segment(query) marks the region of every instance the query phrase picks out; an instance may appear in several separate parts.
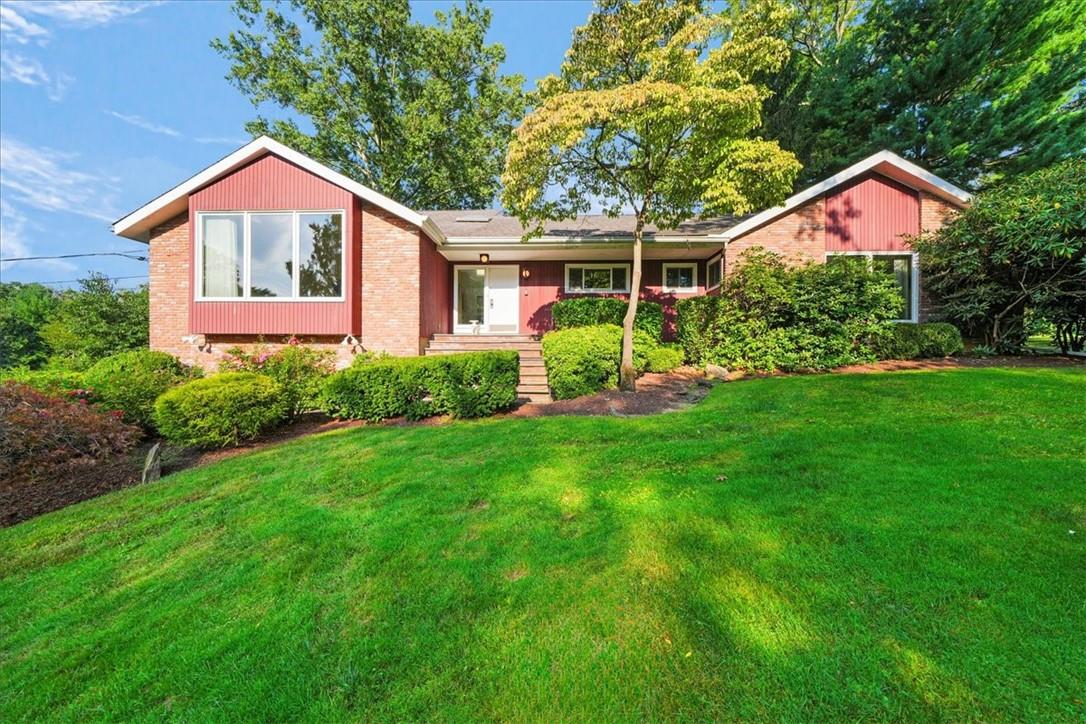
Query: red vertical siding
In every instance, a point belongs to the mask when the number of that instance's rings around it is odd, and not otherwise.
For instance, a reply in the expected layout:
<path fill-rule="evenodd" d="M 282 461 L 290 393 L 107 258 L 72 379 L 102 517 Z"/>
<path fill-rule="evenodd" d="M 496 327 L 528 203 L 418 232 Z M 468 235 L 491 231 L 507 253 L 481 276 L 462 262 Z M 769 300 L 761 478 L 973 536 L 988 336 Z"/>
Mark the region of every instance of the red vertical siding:
<path fill-rule="evenodd" d="M 553 328 L 551 308 L 554 302 L 560 299 L 584 295 L 567 295 L 564 290 L 565 284 L 565 267 L 567 262 L 520 262 L 520 269 L 529 271 L 527 279 L 521 274 L 520 285 L 520 332 L 527 334 L 541 334 Z M 641 299 L 649 300 L 663 304 L 665 318 L 665 338 L 672 339 L 674 331 L 675 302 L 679 299 L 705 293 L 705 265 L 703 261 L 697 261 L 697 292 L 676 294 L 663 292 L 662 276 L 663 260 L 647 260 L 643 262 Z M 630 264 L 628 260 L 622 261 L 594 260 L 586 263 L 601 263 Z M 613 295 L 626 299 L 628 295 Z"/>
<path fill-rule="evenodd" d="M 420 234 L 420 333 L 423 338 L 428 338 L 434 334 L 451 332 L 452 282 L 452 265 L 437 251 L 435 243 L 424 234 Z"/>
<path fill-rule="evenodd" d="M 917 192 L 881 175 L 872 175 L 856 180 L 825 199 L 825 227 L 826 247 L 827 251 L 908 251 L 902 236 L 919 233 L 920 211 L 919 200 Z"/>
<path fill-rule="evenodd" d="M 196 213 L 208 211 L 280 210 L 326 210 L 341 209 L 345 211 L 347 250 L 344 274 L 345 300 L 340 302 L 314 301 L 295 302 L 255 301 L 204 302 L 195 300 L 195 263 L 191 268 L 190 331 L 198 333 L 286 335 L 333 335 L 358 334 L 360 330 L 358 269 L 360 265 L 361 243 L 360 215 L 357 201 L 350 192 L 332 184 L 274 155 L 267 155 L 193 193 L 189 199 L 190 255 L 194 258 L 197 229 Z"/>

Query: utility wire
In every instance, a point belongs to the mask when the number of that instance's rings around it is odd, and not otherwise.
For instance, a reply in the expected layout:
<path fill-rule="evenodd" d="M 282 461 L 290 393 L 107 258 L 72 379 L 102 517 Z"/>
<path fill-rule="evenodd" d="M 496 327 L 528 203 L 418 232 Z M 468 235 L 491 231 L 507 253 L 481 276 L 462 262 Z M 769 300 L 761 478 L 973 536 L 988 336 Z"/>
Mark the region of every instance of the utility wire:
<path fill-rule="evenodd" d="M 75 283 L 85 281 L 80 279 L 74 279 L 72 280 L 40 281 L 41 282 L 25 282 L 29 284 L 37 283 L 35 284 L 49 285 Z M 111 277 L 107 277 L 104 279 L 111 281 L 147 278 L 149 275 L 146 274 L 142 275 L 123 276 Z"/>
<path fill-rule="evenodd" d="M 35 260 L 65 259 L 70 258 L 100 256 L 118 256 L 133 260 L 142 261 L 146 261 L 148 257 L 137 255 L 141 252 L 98 252 L 43 256 L 14 257 L 4 258 L 0 258 L 0 263 Z"/>

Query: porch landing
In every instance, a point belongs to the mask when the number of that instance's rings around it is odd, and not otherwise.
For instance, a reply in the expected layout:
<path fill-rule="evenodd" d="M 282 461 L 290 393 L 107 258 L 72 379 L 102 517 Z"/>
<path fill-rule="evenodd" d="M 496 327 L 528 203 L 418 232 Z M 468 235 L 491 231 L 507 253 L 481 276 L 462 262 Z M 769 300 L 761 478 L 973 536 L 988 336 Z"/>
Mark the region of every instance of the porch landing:
<path fill-rule="evenodd" d="M 518 351 L 520 359 L 520 378 L 517 389 L 519 398 L 534 403 L 552 402 L 541 351 L 541 344 L 537 336 L 525 335 L 503 334 L 435 334 L 431 338 L 425 350 L 425 355 L 435 355 L 499 349 Z"/>

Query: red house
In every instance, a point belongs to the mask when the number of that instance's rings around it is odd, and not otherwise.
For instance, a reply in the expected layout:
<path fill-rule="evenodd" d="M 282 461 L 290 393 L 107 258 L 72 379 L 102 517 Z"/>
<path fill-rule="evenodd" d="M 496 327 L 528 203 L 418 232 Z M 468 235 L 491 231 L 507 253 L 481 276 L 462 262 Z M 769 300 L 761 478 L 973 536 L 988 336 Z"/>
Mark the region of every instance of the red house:
<path fill-rule="evenodd" d="M 546 224 L 544 236 L 525 242 L 520 222 L 498 211 L 417 211 L 406 207 L 269 138 L 260 137 L 114 223 L 113 233 L 150 244 L 150 347 L 172 353 L 189 362 L 213 369 L 226 348 L 258 342 L 280 343 L 290 334 L 337 350 L 343 363 L 361 349 L 404 355 L 498 343 L 527 348 L 552 325 L 550 307 L 557 299 L 584 294 L 622 295 L 629 293 L 632 217 L 583 216 L 573 221 Z M 793 259 L 821 261 L 833 254 L 864 254 L 893 272 L 900 281 L 905 321 L 920 321 L 926 313 L 916 254 L 909 250 L 902 237 L 939 226 L 947 215 L 969 203 L 970 194 L 885 150 L 788 199 L 784 205 L 746 217 L 691 220 L 671 229 L 647 228 L 642 297 L 658 301 L 671 313 L 676 299 L 713 292 L 744 249 L 759 245 Z"/>

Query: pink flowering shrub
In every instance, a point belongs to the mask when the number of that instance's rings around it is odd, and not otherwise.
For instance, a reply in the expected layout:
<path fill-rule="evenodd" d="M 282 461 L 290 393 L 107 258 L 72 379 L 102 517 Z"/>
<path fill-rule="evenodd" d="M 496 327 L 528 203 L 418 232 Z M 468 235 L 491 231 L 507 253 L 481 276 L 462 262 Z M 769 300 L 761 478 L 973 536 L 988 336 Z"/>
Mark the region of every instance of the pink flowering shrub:
<path fill-rule="evenodd" d="M 141 429 L 123 422 L 121 411 L 104 412 L 78 395 L 79 389 L 67 397 L 50 396 L 24 384 L 9 381 L 0 383 L 0 479 L 56 477 L 75 467 L 87 465 L 131 450 L 141 438 Z"/>
<path fill-rule="evenodd" d="M 249 352 L 237 347 L 227 350 L 227 355 L 220 363 L 220 372 L 253 372 L 270 377 L 280 385 L 286 406 L 288 418 L 293 418 L 304 412 L 318 409 L 324 381 L 335 369 L 334 353 L 329 350 L 318 350 L 303 344 L 293 335 L 286 342 L 286 346 L 273 352 L 263 344 L 257 345 Z"/>

